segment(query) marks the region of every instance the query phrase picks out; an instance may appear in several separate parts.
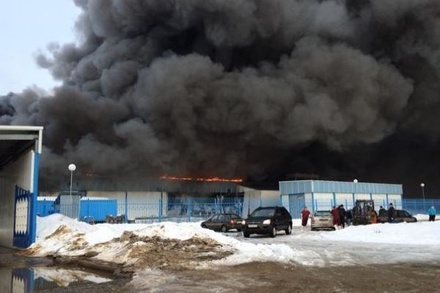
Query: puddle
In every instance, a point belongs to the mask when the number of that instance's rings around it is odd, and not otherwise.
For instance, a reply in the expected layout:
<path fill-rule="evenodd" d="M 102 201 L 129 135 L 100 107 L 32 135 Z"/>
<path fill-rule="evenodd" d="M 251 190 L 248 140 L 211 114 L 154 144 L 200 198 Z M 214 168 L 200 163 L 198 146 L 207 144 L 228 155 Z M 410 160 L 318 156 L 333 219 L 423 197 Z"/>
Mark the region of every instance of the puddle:
<path fill-rule="evenodd" d="M 54 264 L 52 260 L 44 258 L 32 258 L 16 255 L 14 250 L 4 248 L 0 247 L 0 292 L 5 293 L 31 293 L 43 291 L 48 292 L 52 289 L 61 288 L 67 288 L 79 283 L 84 284 L 99 284 L 112 282 L 112 276 L 107 273 L 97 273 L 83 268 L 69 267 L 60 267 Z"/>

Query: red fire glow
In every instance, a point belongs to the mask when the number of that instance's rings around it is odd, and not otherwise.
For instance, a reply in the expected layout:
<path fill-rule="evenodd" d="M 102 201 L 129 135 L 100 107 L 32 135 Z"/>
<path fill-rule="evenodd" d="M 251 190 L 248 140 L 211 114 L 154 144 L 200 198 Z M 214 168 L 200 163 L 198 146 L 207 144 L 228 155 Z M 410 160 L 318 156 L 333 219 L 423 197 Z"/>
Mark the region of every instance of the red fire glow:
<path fill-rule="evenodd" d="M 229 179 L 227 178 L 213 177 L 209 178 L 197 177 L 185 177 L 169 176 L 165 175 L 160 177 L 160 179 L 168 180 L 183 181 L 191 181 L 210 182 L 228 182 L 239 183 L 243 182 L 243 179 L 237 178 L 233 178 Z"/>

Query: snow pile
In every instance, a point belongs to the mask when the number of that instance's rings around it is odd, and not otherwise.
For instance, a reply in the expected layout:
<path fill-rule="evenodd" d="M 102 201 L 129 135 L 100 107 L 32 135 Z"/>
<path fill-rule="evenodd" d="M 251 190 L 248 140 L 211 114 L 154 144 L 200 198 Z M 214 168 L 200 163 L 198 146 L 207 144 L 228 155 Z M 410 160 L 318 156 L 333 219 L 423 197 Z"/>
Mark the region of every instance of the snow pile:
<path fill-rule="evenodd" d="M 28 250 L 30 255 L 64 257 L 85 256 L 101 261 L 139 269 L 144 268 L 180 268 L 184 267 L 199 268 L 215 267 L 221 265 L 232 265 L 260 261 L 292 262 L 304 265 L 322 266 L 329 265 L 353 265 L 359 263 L 370 263 L 381 259 L 386 252 L 389 261 L 429 259 L 425 252 L 432 251 L 430 247 L 440 245 L 440 222 L 426 222 L 423 215 L 416 216 L 422 221 L 415 223 L 387 224 L 379 224 L 363 226 L 351 226 L 344 229 L 334 231 L 312 232 L 308 230 L 301 232 L 299 221 L 295 220 L 293 235 L 280 235 L 274 239 L 269 237 L 253 237 L 246 239 L 239 233 L 221 233 L 201 228 L 200 223 L 184 223 L 166 222 L 150 224 L 102 224 L 92 225 L 65 217 L 59 214 L 37 218 L 37 241 Z M 347 254 L 347 248 L 365 245 L 371 248 L 371 243 L 379 249 L 366 258 L 366 253 L 356 255 L 354 251 Z M 397 247 L 411 247 L 411 253 L 391 252 L 383 249 L 391 245 Z M 416 253 L 413 247 L 418 247 Z"/>

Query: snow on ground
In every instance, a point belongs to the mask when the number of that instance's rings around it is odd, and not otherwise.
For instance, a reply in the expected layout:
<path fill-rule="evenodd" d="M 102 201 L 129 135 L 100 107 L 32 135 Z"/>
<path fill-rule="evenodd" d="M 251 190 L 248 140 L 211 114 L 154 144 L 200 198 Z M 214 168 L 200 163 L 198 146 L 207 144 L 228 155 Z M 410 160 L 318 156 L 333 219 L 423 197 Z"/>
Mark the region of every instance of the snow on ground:
<path fill-rule="evenodd" d="M 402 263 L 440 263 L 440 221 L 428 222 L 426 215 L 416 215 L 418 223 L 380 224 L 361 226 L 351 226 L 335 231 L 319 231 L 301 230 L 299 220 L 294 220 L 294 229 L 290 236 L 280 231 L 276 238 L 254 235 L 247 239 L 239 232 L 220 233 L 201 228 L 200 223 L 184 223 L 166 222 L 150 224 L 100 224 L 92 225 L 69 218 L 59 214 L 44 217 L 37 217 L 37 241 L 28 250 L 29 254 L 35 256 L 54 256 L 59 257 L 86 256 L 98 261 L 103 261 L 134 268 L 135 277 L 147 272 L 160 272 L 161 268 L 174 268 L 213 269 L 227 265 L 231 266 L 244 263 L 273 261 L 277 262 L 320 267 Z M 76 280 L 66 275 L 65 283 Z M 49 278 L 53 278 L 50 274 L 41 272 Z"/>
<path fill-rule="evenodd" d="M 85 255 L 91 251 L 97 254 L 95 258 L 104 261 L 123 263 L 133 261 L 129 259 L 139 257 L 130 253 L 118 259 L 114 254 L 120 254 L 129 247 L 111 239 L 121 237 L 124 231 L 131 232 L 141 238 L 146 237 L 157 237 L 161 239 L 188 240 L 193 238 L 212 240 L 219 243 L 224 250 L 231 252 L 229 256 L 204 262 L 199 262 L 198 266 L 204 268 L 217 265 L 232 265 L 249 262 L 260 261 L 292 262 L 304 265 L 352 265 L 362 261 L 367 262 L 383 259 L 385 253 L 398 251 L 398 255 L 391 258 L 387 255 L 388 262 L 411 261 L 423 261 L 423 251 L 430 251 L 433 246 L 440 247 L 440 222 L 428 222 L 425 215 L 418 215 L 419 223 L 380 224 L 361 226 L 351 226 L 341 230 L 313 232 L 308 230 L 301 231 L 299 221 L 294 219 L 294 230 L 292 235 L 286 235 L 282 232 L 275 238 L 255 236 L 246 239 L 239 233 L 221 233 L 201 228 L 199 223 L 182 223 L 166 222 L 150 224 L 103 224 L 91 225 L 57 214 L 44 217 L 39 217 L 37 223 L 37 241 L 30 248 L 34 256 L 74 256 Z M 374 253 L 368 252 L 374 256 L 372 260 L 365 260 L 349 248 L 353 246 L 375 248 Z M 440 259 L 440 255 L 429 255 L 430 258 Z"/>

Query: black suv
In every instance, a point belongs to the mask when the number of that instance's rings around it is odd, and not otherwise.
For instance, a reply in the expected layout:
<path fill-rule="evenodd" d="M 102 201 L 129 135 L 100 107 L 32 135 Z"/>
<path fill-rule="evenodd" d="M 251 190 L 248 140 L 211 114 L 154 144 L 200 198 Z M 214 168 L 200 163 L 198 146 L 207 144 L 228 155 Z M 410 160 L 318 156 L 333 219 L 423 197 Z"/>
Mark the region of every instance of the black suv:
<path fill-rule="evenodd" d="M 275 206 L 273 207 L 260 207 L 255 210 L 249 215 L 247 219 L 243 220 L 242 225 L 242 229 L 244 237 L 248 238 L 252 234 L 264 234 L 269 235 L 272 237 L 276 237 L 277 231 L 284 230 L 287 235 L 292 234 L 292 218 L 290 214 L 287 209 L 281 206 Z"/>

